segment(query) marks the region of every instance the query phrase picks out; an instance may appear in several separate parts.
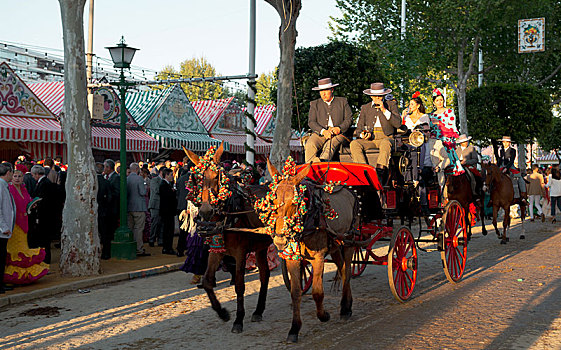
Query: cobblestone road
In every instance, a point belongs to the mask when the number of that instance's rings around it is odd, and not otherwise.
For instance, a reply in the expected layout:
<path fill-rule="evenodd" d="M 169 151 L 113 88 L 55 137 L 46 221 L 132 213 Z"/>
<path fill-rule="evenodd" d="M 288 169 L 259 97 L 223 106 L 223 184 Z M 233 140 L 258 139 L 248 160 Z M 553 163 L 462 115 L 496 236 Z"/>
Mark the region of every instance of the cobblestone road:
<path fill-rule="evenodd" d="M 561 349 L 561 227 L 539 222 L 525 224 L 526 240 L 519 240 L 520 225 L 509 232 L 511 239 L 507 245 L 500 245 L 494 234 L 486 237 L 476 234 L 469 245 L 467 269 L 463 281 L 457 284 L 448 283 L 443 273 L 439 254 L 419 252 L 419 274 L 412 300 L 402 304 L 395 301 L 389 290 L 385 266 L 369 266 L 362 276 L 353 280 L 354 314 L 348 322 L 337 320 L 340 292 L 331 288 L 331 283 L 326 281 L 326 304 L 333 317 L 329 323 L 320 323 L 315 317 L 315 308 L 311 295 L 304 296 L 302 308 L 303 325 L 299 344 L 289 345 L 284 343 L 291 321 L 290 299 L 278 270 L 273 273 L 263 323 L 251 323 L 247 315 L 243 334 L 230 333 L 232 324 L 221 322 L 211 309 L 204 292 L 189 285 L 190 275 L 178 272 L 96 288 L 85 294 L 72 293 L 0 310 L 0 348 L 31 349 L 180 349 L 270 349 L 274 348 L 315 349 L 343 348 L 360 349 Z M 219 272 L 218 297 L 231 312 L 235 310 L 233 287 L 229 286 L 227 275 Z M 247 276 L 246 314 L 250 316 L 257 301 L 258 282 L 256 273 Z M 326 280 L 334 276 L 334 265 L 326 265 Z M 380 246 L 380 253 L 388 248 Z"/>

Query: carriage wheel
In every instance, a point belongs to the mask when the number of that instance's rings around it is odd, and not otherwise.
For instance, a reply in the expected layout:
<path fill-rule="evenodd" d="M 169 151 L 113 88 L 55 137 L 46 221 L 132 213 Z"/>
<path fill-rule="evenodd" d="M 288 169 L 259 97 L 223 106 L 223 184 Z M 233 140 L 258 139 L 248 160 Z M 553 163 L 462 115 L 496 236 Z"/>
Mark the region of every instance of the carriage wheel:
<path fill-rule="evenodd" d="M 313 269 L 311 263 L 305 260 L 301 260 L 301 282 L 302 294 L 304 294 L 309 290 L 312 285 L 313 277 Z M 291 287 L 290 274 L 287 268 L 286 261 L 283 259 L 281 259 L 281 267 L 284 283 L 289 292 L 291 291 Z"/>
<path fill-rule="evenodd" d="M 404 303 L 411 295 L 415 285 L 417 273 L 417 253 L 413 235 L 407 227 L 401 227 L 397 232 L 393 234 L 388 254 L 387 261 L 388 276 L 390 288 L 392 293 L 397 300 Z"/>
<path fill-rule="evenodd" d="M 368 253 L 367 249 L 360 247 L 355 247 L 354 250 L 351 265 L 351 277 L 357 277 L 361 275 L 364 271 L 367 265 L 367 263 L 370 257 Z"/>
<path fill-rule="evenodd" d="M 459 282 L 463 275 L 467 258 L 467 234 L 465 218 L 465 213 L 459 202 L 452 200 L 448 204 L 444 214 L 443 250 L 441 252 L 441 259 L 443 263 L 444 271 L 448 280 L 453 283 Z"/>

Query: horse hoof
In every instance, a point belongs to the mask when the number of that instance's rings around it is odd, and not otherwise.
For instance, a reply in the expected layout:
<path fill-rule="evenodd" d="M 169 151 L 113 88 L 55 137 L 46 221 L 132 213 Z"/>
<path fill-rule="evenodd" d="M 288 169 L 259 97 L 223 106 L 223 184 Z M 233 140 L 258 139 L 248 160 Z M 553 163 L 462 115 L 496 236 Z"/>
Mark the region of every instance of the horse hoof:
<path fill-rule="evenodd" d="M 330 320 L 330 314 L 328 312 L 324 312 L 326 313 L 322 316 L 324 317 L 318 315 L 318 319 L 322 322 L 326 322 Z"/>
<path fill-rule="evenodd" d="M 231 332 L 234 333 L 238 334 L 243 332 L 243 325 L 241 324 L 234 324 L 232 328 Z"/>
<path fill-rule="evenodd" d="M 485 236 L 487 235 L 487 231 L 482 231 L 482 235 Z"/>
<path fill-rule="evenodd" d="M 218 311 L 219 318 L 226 322 L 230 320 L 230 315 L 227 309 L 223 308 Z"/>
<path fill-rule="evenodd" d="M 340 316 L 341 320 L 345 321 L 349 320 L 352 315 L 352 311 L 348 311 L 350 312 L 343 313 L 342 312 Z"/>
<path fill-rule="evenodd" d="M 525 235 L 522 234 L 522 236 L 521 234 L 519 238 L 521 239 L 525 239 Z"/>
<path fill-rule="evenodd" d="M 298 334 L 289 334 L 286 341 L 288 342 L 286 343 L 297 343 L 298 341 Z"/>
<path fill-rule="evenodd" d="M 262 315 L 254 314 L 253 313 L 251 320 L 251 322 L 261 322 L 263 319 Z"/>
<path fill-rule="evenodd" d="M 509 237 L 507 237 L 506 240 L 506 242 L 509 242 Z"/>
<path fill-rule="evenodd" d="M 505 239 L 501 240 L 500 244 L 506 244 L 507 240 L 503 240 Z"/>

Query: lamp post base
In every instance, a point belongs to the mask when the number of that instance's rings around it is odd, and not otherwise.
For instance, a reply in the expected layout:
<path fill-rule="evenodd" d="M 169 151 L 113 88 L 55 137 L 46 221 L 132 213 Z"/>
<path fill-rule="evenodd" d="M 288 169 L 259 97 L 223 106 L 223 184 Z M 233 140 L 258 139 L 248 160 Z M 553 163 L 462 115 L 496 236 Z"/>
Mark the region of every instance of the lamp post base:
<path fill-rule="evenodd" d="M 131 239 L 132 234 L 128 227 L 119 227 L 115 233 L 116 240 L 111 242 L 111 257 L 117 259 L 123 259 L 132 260 L 136 259 L 136 241 Z"/>

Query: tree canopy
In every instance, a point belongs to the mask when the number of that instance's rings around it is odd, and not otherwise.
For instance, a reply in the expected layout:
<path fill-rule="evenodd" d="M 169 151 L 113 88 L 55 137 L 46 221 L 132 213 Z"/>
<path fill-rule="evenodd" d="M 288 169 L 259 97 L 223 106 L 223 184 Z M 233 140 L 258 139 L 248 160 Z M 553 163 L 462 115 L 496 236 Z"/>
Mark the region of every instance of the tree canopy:
<path fill-rule="evenodd" d="M 171 65 L 164 66 L 160 72 L 156 75 L 156 79 L 173 79 L 199 77 L 210 77 L 219 75 L 214 67 L 203 57 L 188 59 L 180 63 L 179 70 L 177 70 Z M 187 96 L 192 101 L 214 99 L 218 99 L 223 97 L 224 90 L 221 83 L 209 82 L 202 82 L 200 83 L 190 83 L 192 84 L 182 83 L 181 86 Z"/>
<path fill-rule="evenodd" d="M 258 106 L 268 105 L 273 104 L 276 99 L 276 88 L 278 72 L 278 68 L 275 68 L 275 70 L 268 73 L 264 73 L 260 74 L 256 81 L 256 87 L 257 91 L 255 99 Z"/>
<path fill-rule="evenodd" d="M 329 77 L 336 83 L 340 84 L 335 90 L 335 95 L 347 98 L 354 113 L 358 112 L 361 105 L 369 101 L 369 97 L 363 94 L 363 90 L 367 89 L 374 82 L 384 82 L 388 84 L 378 62 L 377 57 L 373 52 L 359 45 L 337 41 L 327 44 L 305 48 L 297 48 L 295 55 L 295 92 L 297 99 L 293 104 L 292 125 L 293 129 L 307 129 L 308 114 L 311 101 L 319 98 L 318 92 L 311 89 L 316 86 L 319 79 Z M 300 124 L 298 120 L 298 114 L 300 118 Z"/>
<path fill-rule="evenodd" d="M 467 109 L 467 117 L 470 124 L 471 136 L 483 145 L 488 145 L 506 135 L 510 135 L 515 143 L 529 143 L 550 129 L 553 118 L 550 106 L 550 98 L 547 92 L 530 84 L 523 84 L 511 83 L 505 84 L 499 83 L 497 84 L 490 84 L 482 87 L 469 90 L 466 95 Z"/>

